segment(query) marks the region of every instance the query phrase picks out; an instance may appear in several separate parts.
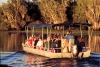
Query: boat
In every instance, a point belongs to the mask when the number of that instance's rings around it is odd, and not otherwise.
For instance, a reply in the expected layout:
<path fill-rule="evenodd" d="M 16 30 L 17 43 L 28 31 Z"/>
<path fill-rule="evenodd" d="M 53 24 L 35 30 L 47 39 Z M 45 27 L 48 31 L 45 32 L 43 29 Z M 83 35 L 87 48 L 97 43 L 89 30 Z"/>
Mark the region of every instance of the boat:
<path fill-rule="evenodd" d="M 62 48 L 60 48 L 50 49 L 50 46 L 47 47 L 47 50 L 43 49 L 38 49 L 40 48 L 36 49 L 38 48 L 33 48 L 26 46 L 24 43 L 22 44 L 23 50 L 24 51 L 28 53 L 35 54 L 46 57 L 51 58 L 76 58 L 75 55 L 77 55 L 73 53 L 75 52 L 64 52 L 63 53 Z M 65 24 L 55 24 L 57 25 L 49 24 L 31 24 L 26 27 L 27 32 L 26 30 L 27 34 L 27 40 L 28 38 L 28 29 L 29 27 L 33 28 L 32 33 L 33 33 L 32 36 L 34 36 L 34 28 L 42 28 L 42 40 L 43 38 L 43 28 L 46 27 L 47 29 L 47 38 L 49 36 L 48 33 L 48 28 L 52 26 L 61 25 L 67 25 Z M 86 51 L 82 52 L 81 51 L 78 55 L 78 58 L 88 58 L 90 55 L 91 51 L 90 47 L 86 47 Z M 73 26 L 77 25 L 75 26 L 80 25 L 79 23 L 73 24 L 75 23 L 69 25 L 71 26 L 75 25 Z M 58 52 L 55 52 L 56 49 L 60 49 L 62 51 Z M 61 38 L 61 46 L 62 44 L 63 38 Z M 88 24 L 87 24 L 83 24 L 83 25 L 92 26 Z M 73 48 L 75 48 L 76 49 L 74 45 Z M 51 30 L 51 29 L 50 28 L 50 30 Z M 51 34 L 51 31 L 50 32 Z M 49 45 L 49 42 L 48 43 Z M 82 24 L 81 24 L 81 25 L 82 25 Z"/>

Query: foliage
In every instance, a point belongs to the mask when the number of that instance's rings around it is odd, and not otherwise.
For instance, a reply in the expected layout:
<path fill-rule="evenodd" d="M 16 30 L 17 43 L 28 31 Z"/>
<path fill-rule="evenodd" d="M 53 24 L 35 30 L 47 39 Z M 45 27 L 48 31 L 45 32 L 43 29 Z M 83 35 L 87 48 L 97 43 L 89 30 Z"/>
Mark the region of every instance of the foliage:
<path fill-rule="evenodd" d="M 86 16 L 89 20 L 88 21 L 94 24 L 93 29 L 97 30 L 95 29 L 100 29 L 100 1 L 98 0 L 88 0 L 91 2 L 88 2 L 87 6 L 88 10 L 86 12 Z"/>
<path fill-rule="evenodd" d="M 77 0 L 77 6 L 75 6 L 75 14 L 74 12 L 73 16 L 74 21 L 78 22 L 76 21 L 81 22 L 86 22 L 94 24 L 93 25 L 93 27 L 92 28 L 96 30 L 97 28 L 99 31 L 100 27 L 100 1 L 98 0 Z"/>
<path fill-rule="evenodd" d="M 88 0 L 83 0 L 85 1 L 81 0 L 77 0 L 77 5 L 75 5 L 74 10 L 73 18 L 74 22 L 86 22 L 86 18 L 87 19 L 85 15 L 86 8 L 87 7 L 83 4 L 87 2 L 84 2 Z M 73 6 L 74 6 L 74 5 L 73 4 Z"/>
<path fill-rule="evenodd" d="M 67 17 L 66 19 L 66 13 L 65 15 L 66 9 L 66 8 L 68 5 L 69 0 L 41 0 L 41 2 L 37 2 L 38 5 L 42 15 L 42 17 L 45 23 L 53 23 L 55 24 L 60 23 L 64 23 L 62 22 L 66 21 Z"/>
<path fill-rule="evenodd" d="M 36 8 L 36 5 L 29 2 L 28 4 L 26 1 L 22 0 L 8 0 L 8 2 L 3 4 L 0 8 L 0 16 L 2 13 L 2 21 L 0 25 L 2 27 L 6 27 L 8 30 L 13 29 L 20 30 L 24 28 L 26 24 L 29 24 L 27 23 L 32 22 L 36 20 L 34 17 L 37 17 L 36 13 L 39 13 L 38 8 L 37 6 Z M 3 30 L 7 30 L 5 28 L 1 28 Z M 29 13 L 29 12 L 34 12 L 30 14 Z"/>
<path fill-rule="evenodd" d="M 92 23 L 93 25 L 92 29 L 100 29 L 100 1 L 98 0 L 75 0 L 75 2 L 72 2 L 72 0 L 31 0 L 34 2 L 27 2 L 24 0 L 8 0 L 8 2 L 3 4 L 4 5 L 0 6 L 0 30 L 9 30 L 11 29 L 20 30 L 24 29 L 25 26 L 30 23 L 40 23 L 40 21 L 43 23 L 50 23 L 48 24 L 55 23 L 53 24 L 62 23 L 67 21 L 71 22 L 74 21 L 72 22 L 76 22 L 85 23 L 83 22 Z"/>

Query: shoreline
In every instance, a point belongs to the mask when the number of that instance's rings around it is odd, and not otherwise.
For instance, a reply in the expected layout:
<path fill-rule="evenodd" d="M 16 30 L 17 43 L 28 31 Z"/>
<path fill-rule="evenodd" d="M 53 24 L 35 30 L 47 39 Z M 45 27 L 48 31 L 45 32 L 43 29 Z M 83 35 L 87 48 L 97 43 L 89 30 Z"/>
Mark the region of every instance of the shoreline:
<path fill-rule="evenodd" d="M 60 34 L 64 31 L 61 30 L 57 31 L 59 30 L 51 30 L 51 34 Z M 26 31 L 25 30 L 23 31 L 16 31 L 10 30 L 12 31 L 6 31 L 0 30 L 0 32 L 9 32 L 10 33 L 17 32 L 21 33 L 19 32 L 24 33 L 28 32 Z M 72 30 L 73 34 L 80 35 L 81 34 L 80 30 Z M 97 35 L 100 35 L 100 31 L 93 31 L 92 34 L 95 35 L 93 34 Z M 83 35 L 84 35 L 88 34 L 88 30 L 84 30 L 82 31 Z M 35 33 L 41 33 L 43 31 L 39 30 L 35 30 Z M 47 33 L 45 29 L 43 32 L 45 35 Z M 65 35 L 68 30 L 65 30 L 64 33 Z M 33 32 L 31 30 L 27 31 L 30 33 Z M 49 31 L 49 33 L 50 33 L 50 32 Z"/>

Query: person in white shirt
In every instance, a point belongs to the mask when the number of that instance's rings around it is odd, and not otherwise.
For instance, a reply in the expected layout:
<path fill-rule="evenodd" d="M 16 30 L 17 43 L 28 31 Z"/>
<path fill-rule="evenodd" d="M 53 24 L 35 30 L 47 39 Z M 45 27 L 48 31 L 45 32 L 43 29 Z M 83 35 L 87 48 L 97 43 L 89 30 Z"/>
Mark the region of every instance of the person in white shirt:
<path fill-rule="evenodd" d="M 41 48 L 43 47 L 43 42 L 41 38 L 39 38 L 39 40 L 36 45 L 36 47 L 40 49 Z"/>

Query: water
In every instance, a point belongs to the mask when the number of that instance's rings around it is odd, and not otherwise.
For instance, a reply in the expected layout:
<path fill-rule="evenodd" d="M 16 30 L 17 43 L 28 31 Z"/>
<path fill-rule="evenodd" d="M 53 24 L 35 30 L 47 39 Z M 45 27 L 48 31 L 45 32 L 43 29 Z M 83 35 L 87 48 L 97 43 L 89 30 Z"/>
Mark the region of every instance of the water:
<path fill-rule="evenodd" d="M 74 58 L 70 59 L 65 58 L 63 59 L 64 58 L 58 59 L 50 59 L 46 57 L 35 55 L 23 52 L 24 51 L 20 51 L 18 52 L 12 52 L 6 53 L 2 53 L 0 60 L 1 60 L 1 64 L 7 64 L 8 66 L 15 67 L 33 67 L 31 66 L 36 67 L 100 67 L 100 54 L 96 54 L 92 53 L 90 57 L 85 59 L 72 59 Z"/>
<path fill-rule="evenodd" d="M 1 32 L 0 35 L 0 64 L 5 64 L 12 67 L 100 67 L 100 44 L 99 39 L 100 41 L 100 36 L 98 35 L 94 35 L 92 38 L 91 47 L 90 45 L 91 49 L 91 54 L 89 58 L 83 59 L 72 59 L 74 58 L 70 59 L 65 58 L 63 59 L 64 58 L 58 59 L 50 59 L 46 57 L 41 56 L 28 53 L 24 52 L 23 52 L 21 44 L 26 38 L 26 34 L 25 33 L 13 32 L 15 33 L 7 32 Z M 88 39 L 86 35 L 84 35 L 85 41 L 86 43 Z"/>

